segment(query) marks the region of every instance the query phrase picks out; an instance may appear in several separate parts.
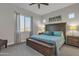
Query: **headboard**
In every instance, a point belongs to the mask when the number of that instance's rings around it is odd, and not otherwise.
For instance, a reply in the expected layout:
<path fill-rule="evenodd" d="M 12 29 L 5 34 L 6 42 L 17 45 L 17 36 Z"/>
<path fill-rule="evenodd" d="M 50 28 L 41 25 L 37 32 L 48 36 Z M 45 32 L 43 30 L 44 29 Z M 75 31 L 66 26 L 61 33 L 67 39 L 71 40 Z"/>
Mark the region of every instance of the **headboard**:
<path fill-rule="evenodd" d="M 63 31 L 63 33 L 66 40 L 66 23 L 56 23 L 54 24 L 46 24 L 45 29 L 45 31 Z"/>

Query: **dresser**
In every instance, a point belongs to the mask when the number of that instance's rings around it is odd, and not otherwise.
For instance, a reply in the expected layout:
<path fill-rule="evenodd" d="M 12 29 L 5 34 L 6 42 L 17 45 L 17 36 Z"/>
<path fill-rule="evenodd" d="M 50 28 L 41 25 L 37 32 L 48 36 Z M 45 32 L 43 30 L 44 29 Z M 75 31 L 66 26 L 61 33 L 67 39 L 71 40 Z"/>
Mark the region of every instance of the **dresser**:
<path fill-rule="evenodd" d="M 74 46 L 79 47 L 79 36 L 67 36 L 67 44 L 70 45 Z"/>

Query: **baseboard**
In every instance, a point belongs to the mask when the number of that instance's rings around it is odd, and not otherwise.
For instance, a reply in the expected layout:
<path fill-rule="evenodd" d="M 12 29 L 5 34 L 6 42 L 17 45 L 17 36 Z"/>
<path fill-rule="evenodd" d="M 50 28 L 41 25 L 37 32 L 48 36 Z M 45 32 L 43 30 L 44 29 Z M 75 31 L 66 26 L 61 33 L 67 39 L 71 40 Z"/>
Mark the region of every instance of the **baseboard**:
<path fill-rule="evenodd" d="M 21 42 L 19 43 L 13 43 L 15 44 L 12 43 L 8 45 L 8 47 L 21 44 L 25 43 L 26 42 Z"/>
<path fill-rule="evenodd" d="M 13 45 L 15 43 L 13 42 L 7 44 L 9 47 L 9 45 Z"/>

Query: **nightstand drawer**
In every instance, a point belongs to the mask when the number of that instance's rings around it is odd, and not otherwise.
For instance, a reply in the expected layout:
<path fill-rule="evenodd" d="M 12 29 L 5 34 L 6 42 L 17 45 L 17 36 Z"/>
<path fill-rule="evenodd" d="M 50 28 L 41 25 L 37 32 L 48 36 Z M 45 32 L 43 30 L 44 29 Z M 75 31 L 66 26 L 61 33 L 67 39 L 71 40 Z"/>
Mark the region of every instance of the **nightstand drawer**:
<path fill-rule="evenodd" d="M 73 45 L 77 44 L 78 46 L 79 42 L 75 41 L 68 40 L 68 44 Z"/>
<path fill-rule="evenodd" d="M 67 44 L 79 47 L 79 37 L 71 36 L 67 36 Z"/>

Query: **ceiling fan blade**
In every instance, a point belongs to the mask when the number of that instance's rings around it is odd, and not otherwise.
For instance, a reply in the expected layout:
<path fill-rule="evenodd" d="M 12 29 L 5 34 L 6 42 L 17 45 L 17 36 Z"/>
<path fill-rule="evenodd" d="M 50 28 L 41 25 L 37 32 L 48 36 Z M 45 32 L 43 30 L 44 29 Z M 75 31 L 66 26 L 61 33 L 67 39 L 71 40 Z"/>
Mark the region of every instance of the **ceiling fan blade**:
<path fill-rule="evenodd" d="M 47 3 L 39 3 L 45 5 L 50 5 Z"/>
<path fill-rule="evenodd" d="M 33 5 L 37 3 L 32 3 L 28 5 Z"/>

